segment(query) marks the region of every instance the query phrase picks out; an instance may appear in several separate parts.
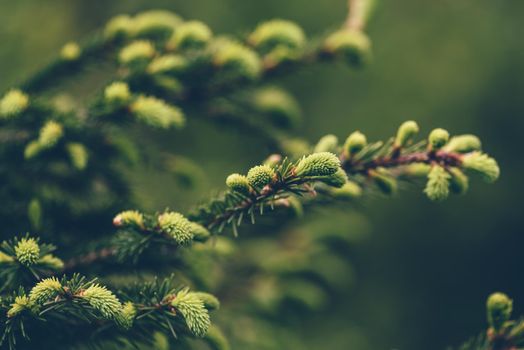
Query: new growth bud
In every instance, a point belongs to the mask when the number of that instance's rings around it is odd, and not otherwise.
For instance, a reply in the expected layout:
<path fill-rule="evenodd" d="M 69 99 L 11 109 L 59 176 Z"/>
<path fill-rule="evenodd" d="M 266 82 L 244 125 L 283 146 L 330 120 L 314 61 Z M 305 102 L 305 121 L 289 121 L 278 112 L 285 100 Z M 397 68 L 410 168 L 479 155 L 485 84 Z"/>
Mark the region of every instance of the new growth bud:
<path fill-rule="evenodd" d="M 330 190 L 330 194 L 335 198 L 345 200 L 349 200 L 357 198 L 361 196 L 362 194 L 362 188 L 356 183 L 352 181 L 347 181 L 343 186 L 339 188 L 335 188 Z"/>
<path fill-rule="evenodd" d="M 15 247 L 15 252 L 16 258 L 22 265 L 29 266 L 33 265 L 37 263 L 40 257 L 40 248 L 36 240 L 32 238 L 22 238 Z"/>
<path fill-rule="evenodd" d="M 165 39 L 169 37 L 178 26 L 183 22 L 181 17 L 172 12 L 164 10 L 150 10 L 137 14 L 133 20 L 132 32 L 135 36 L 142 37 Z"/>
<path fill-rule="evenodd" d="M 248 38 L 249 43 L 264 52 L 268 52 L 278 47 L 284 47 L 288 49 L 293 49 L 295 50 L 304 48 L 305 42 L 305 35 L 301 27 L 299 27 L 296 23 L 286 20 L 277 19 L 265 22 L 259 25 Z"/>
<path fill-rule="evenodd" d="M 410 142 L 411 142 L 415 135 L 419 132 L 419 128 L 418 124 L 414 121 L 405 121 L 398 129 L 394 144 L 397 147 L 404 147 Z"/>
<path fill-rule="evenodd" d="M 148 41 L 144 40 L 139 40 L 129 44 L 123 48 L 121 50 L 119 54 L 119 62 L 125 65 L 129 65 L 137 62 L 144 61 L 151 59 L 155 54 L 155 49 L 152 43 Z"/>
<path fill-rule="evenodd" d="M 181 110 L 177 107 L 169 105 L 162 100 L 153 97 L 139 96 L 130 106 L 130 111 L 140 120 L 152 126 L 167 129 L 171 127 L 180 128 L 184 126 L 185 122 L 185 118 Z"/>
<path fill-rule="evenodd" d="M 81 52 L 81 48 L 80 47 L 77 43 L 73 42 L 69 42 L 63 46 L 60 52 L 60 56 L 63 60 L 68 61 L 73 61 L 77 60 L 80 56 Z"/>
<path fill-rule="evenodd" d="M 485 181 L 491 183 L 497 180 L 500 175 L 500 169 L 495 159 L 490 157 L 486 154 L 477 151 L 471 153 L 465 154 L 462 158 L 462 165 L 464 169 L 472 171 L 477 173 L 482 176 Z"/>
<path fill-rule="evenodd" d="M 105 88 L 104 93 L 104 97 L 106 101 L 110 103 L 123 104 L 127 103 L 131 97 L 131 93 L 128 84 L 124 82 L 113 82 Z"/>
<path fill-rule="evenodd" d="M 198 21 L 189 21 L 185 22 L 177 27 L 173 35 L 166 45 L 169 50 L 179 49 L 194 48 L 202 47 L 209 42 L 212 37 L 212 32 L 206 24 L 202 22 Z"/>
<path fill-rule="evenodd" d="M 375 184 L 379 189 L 383 193 L 387 195 L 392 195 L 396 193 L 398 185 L 396 179 L 386 170 L 382 168 L 378 168 L 377 170 L 370 170 L 369 173 L 370 177 L 374 180 Z"/>
<path fill-rule="evenodd" d="M 359 31 L 343 29 L 329 35 L 324 42 L 324 51 L 332 55 L 338 56 L 346 60 L 351 64 L 356 66 L 360 66 L 368 62 L 371 57 L 371 43 L 368 37 L 363 32 Z"/>
<path fill-rule="evenodd" d="M 260 60 L 257 54 L 247 47 L 237 42 L 227 39 L 219 40 L 217 39 L 213 56 L 213 61 L 215 65 L 231 72 L 236 75 L 250 79 L 254 79 L 258 77 L 262 68 Z"/>
<path fill-rule="evenodd" d="M 14 303 L 11 304 L 11 308 L 9 309 L 7 313 L 7 317 L 10 318 L 14 317 L 24 310 L 30 310 L 33 306 L 30 300 L 27 296 L 23 295 L 16 297 Z"/>
<path fill-rule="evenodd" d="M 481 149 L 481 142 L 479 138 L 474 135 L 466 134 L 452 137 L 447 144 L 443 148 L 444 151 L 448 152 L 469 153 L 467 152 L 477 151 Z"/>
<path fill-rule="evenodd" d="M 211 236 L 211 234 L 208 229 L 207 229 L 203 226 L 199 224 L 194 222 L 190 222 L 191 226 L 190 229 L 193 235 L 193 240 L 197 241 L 204 242 Z"/>
<path fill-rule="evenodd" d="M 314 153 L 310 155 L 303 157 L 298 163 L 295 169 L 296 176 L 327 176 L 335 174 L 340 168 L 341 164 L 339 158 L 335 154 L 328 152 L 321 152 L 319 153 Z"/>
<path fill-rule="evenodd" d="M 45 302 L 50 301 L 63 292 L 63 288 L 60 282 L 54 277 L 46 278 L 42 280 L 34 286 L 31 290 L 29 294 L 30 301 L 36 305 L 40 305 Z"/>
<path fill-rule="evenodd" d="M 414 177 L 427 177 L 427 176 L 431 170 L 431 165 L 423 163 L 414 163 L 408 165 L 403 168 L 403 170 L 402 174 L 407 176 Z"/>
<path fill-rule="evenodd" d="M 40 146 L 44 148 L 50 148 L 56 144 L 62 137 L 64 133 L 63 130 L 63 126 L 57 122 L 51 120 L 47 122 L 40 130 L 39 137 L 38 141 Z"/>
<path fill-rule="evenodd" d="M 331 135 L 326 135 L 321 138 L 317 143 L 315 146 L 314 151 L 315 153 L 324 152 L 329 152 L 337 154 L 338 152 L 338 138 L 334 135 L 329 134 Z"/>
<path fill-rule="evenodd" d="M 104 286 L 98 284 L 94 284 L 86 289 L 82 292 L 81 296 L 92 308 L 100 313 L 104 318 L 109 319 L 113 319 L 117 316 L 121 309 L 121 305 L 117 297 L 110 291 Z"/>
<path fill-rule="evenodd" d="M 118 314 L 116 315 L 115 320 L 120 327 L 127 330 L 131 328 L 136 315 L 136 309 L 133 303 L 131 302 L 127 302 L 123 304 L 122 308 Z"/>
<path fill-rule="evenodd" d="M 127 15 L 117 15 L 110 20 L 106 25 L 104 32 L 104 36 L 108 39 L 127 37 L 131 35 L 133 31 L 133 21 L 131 17 Z"/>
<path fill-rule="evenodd" d="M 0 117 L 5 119 L 13 117 L 18 115 L 24 111 L 28 107 L 29 103 L 29 99 L 28 95 L 17 89 L 12 89 L 4 95 L 0 101 Z"/>
<path fill-rule="evenodd" d="M 441 201 L 447 198 L 449 194 L 449 191 L 451 175 L 440 165 L 434 165 L 428 175 L 428 181 L 424 190 L 428 198 L 434 201 Z"/>
<path fill-rule="evenodd" d="M 320 177 L 318 180 L 330 186 L 334 187 L 339 188 L 343 186 L 347 183 L 348 179 L 346 172 L 341 168 L 338 168 L 336 172 L 330 175 Z"/>
<path fill-rule="evenodd" d="M 204 337 L 208 330 L 211 323 L 208 311 L 205 307 L 204 302 L 199 298 L 197 294 L 189 292 L 188 288 L 178 292 L 172 302 L 172 306 L 181 313 L 184 318 L 188 328 L 196 337 Z"/>
<path fill-rule="evenodd" d="M 433 150 L 437 150 L 441 148 L 448 142 L 449 138 L 449 132 L 446 130 L 441 128 L 437 128 L 432 131 L 429 135 L 428 140 Z"/>
<path fill-rule="evenodd" d="M 367 140 L 366 136 L 359 131 L 356 131 L 349 135 L 344 144 L 343 149 L 344 155 L 349 158 L 353 156 L 362 150 L 367 144 Z"/>
<path fill-rule="evenodd" d="M 270 167 L 266 165 L 260 165 L 252 168 L 248 171 L 247 175 L 247 179 L 250 185 L 254 188 L 260 190 L 265 186 L 271 184 L 275 175 L 275 171 Z"/>
<path fill-rule="evenodd" d="M 118 227 L 125 226 L 135 226 L 139 228 L 145 228 L 143 214 L 137 211 L 129 210 L 119 213 L 113 220 L 113 224 Z"/>
<path fill-rule="evenodd" d="M 176 75 L 182 72 L 184 72 L 188 65 L 188 61 L 184 56 L 172 54 L 160 56 L 151 61 L 147 68 L 147 72 L 150 74 L 167 74 Z"/>
<path fill-rule="evenodd" d="M 233 191 L 238 192 L 244 194 L 249 194 L 249 193 L 251 189 L 250 183 L 247 177 L 243 175 L 236 173 L 229 175 L 226 180 L 226 185 Z"/>
<path fill-rule="evenodd" d="M 499 331 L 505 322 L 509 321 L 512 311 L 513 301 L 506 295 L 502 293 L 492 293 L 487 300 L 487 315 L 488 321 L 490 325 L 495 331 Z"/>
<path fill-rule="evenodd" d="M 85 169 L 87 165 L 89 156 L 87 150 L 83 144 L 77 143 L 67 143 L 66 148 L 67 152 L 70 158 L 71 162 L 76 169 L 81 171 Z"/>
<path fill-rule="evenodd" d="M 161 230 L 167 234 L 172 238 L 180 245 L 186 245 L 190 243 L 194 238 L 194 234 L 192 230 L 192 226 L 190 221 L 185 218 L 182 214 L 175 212 L 166 212 L 158 216 L 158 224 Z"/>

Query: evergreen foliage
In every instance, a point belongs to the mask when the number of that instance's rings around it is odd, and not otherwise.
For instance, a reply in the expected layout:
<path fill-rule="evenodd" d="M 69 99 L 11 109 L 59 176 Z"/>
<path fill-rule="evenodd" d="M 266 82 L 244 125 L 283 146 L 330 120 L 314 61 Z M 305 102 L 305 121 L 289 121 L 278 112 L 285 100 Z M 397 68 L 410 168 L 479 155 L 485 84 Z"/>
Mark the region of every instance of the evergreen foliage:
<path fill-rule="evenodd" d="M 345 26 L 318 38 L 308 38 L 299 24 L 280 19 L 265 21 L 245 36 L 217 36 L 203 21 L 186 21 L 174 13 L 159 10 L 113 17 L 101 31 L 83 43 L 68 42 L 57 55 L 56 60 L 20 85 L 4 93 L 0 100 L 0 156 L 9 166 L 0 168 L 5 206 L 0 207 L 0 216 L 13 233 L 31 231 L 59 245 L 64 261 L 54 255 L 55 247 L 29 235 L 9 236 L 0 247 L 0 346 L 8 348 L 160 348 L 167 343 L 169 348 L 192 349 L 206 343 L 211 349 L 229 349 L 228 337 L 238 344 L 249 344 L 254 349 L 282 349 L 279 337 L 266 336 L 274 320 L 283 321 L 279 309 L 289 307 L 298 314 L 318 311 L 329 302 L 332 290 L 346 290 L 334 270 L 350 271 L 345 258 L 350 241 L 338 233 L 299 227 L 298 220 L 316 206 L 333 210 L 376 190 L 390 196 L 400 188 L 397 183 L 426 177 L 425 195 L 436 202 L 468 190 L 470 174 L 478 174 L 491 183 L 501 174 L 497 162 L 482 151 L 479 139 L 472 135 L 450 136 L 446 129 L 434 129 L 424 140 L 414 142 L 420 128 L 414 120 L 403 123 L 394 136 L 384 141 L 371 141 L 360 131 L 350 132 L 342 144 L 335 135 L 325 135 L 315 145 L 288 134 L 301 120 L 300 104 L 283 88 L 264 85 L 270 78 L 314 63 L 342 61 L 357 69 L 371 60 L 371 41 L 364 32 L 374 1 L 354 1 Z M 135 130 L 145 126 L 170 135 L 182 129 L 198 116 L 209 122 L 229 122 L 233 127 L 264 137 L 276 152 L 243 173 L 234 172 L 225 179 L 225 189 L 187 212 L 160 208 L 155 214 L 144 211 L 126 174 L 138 162 L 176 175 L 188 188 L 198 181 L 199 165 L 138 138 Z M 512 302 L 500 293 L 487 300 L 490 328 L 484 349 L 506 349 L 492 345 L 502 340 L 521 346 L 523 324 L 509 320 Z M 101 62 L 113 64 L 91 99 L 78 97 L 70 104 L 47 98 L 48 89 L 87 73 Z M 238 276 L 224 276 L 216 266 L 238 263 Z M 228 319 L 261 333 L 254 339 L 249 332 L 236 332 Z M 279 233 L 266 238 L 256 232 L 259 225 Z M 227 233 L 238 236 L 240 227 L 250 232 L 233 241 Z M 220 299 L 209 292 L 226 297 L 222 308 Z"/>

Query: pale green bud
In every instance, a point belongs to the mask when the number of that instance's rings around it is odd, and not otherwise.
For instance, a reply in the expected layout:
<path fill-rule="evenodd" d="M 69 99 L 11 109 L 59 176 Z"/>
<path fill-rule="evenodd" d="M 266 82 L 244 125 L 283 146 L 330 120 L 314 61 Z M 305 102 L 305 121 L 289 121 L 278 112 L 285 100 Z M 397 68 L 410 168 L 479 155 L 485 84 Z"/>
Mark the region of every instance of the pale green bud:
<path fill-rule="evenodd" d="M 347 60 L 350 64 L 359 66 L 368 62 L 371 56 L 371 43 L 368 37 L 363 32 L 359 31 L 343 29 L 329 35 L 324 42 L 324 51 L 336 56 L 339 56 Z"/>
<path fill-rule="evenodd" d="M 361 196 L 362 194 L 362 188 L 356 183 L 352 181 L 346 181 L 346 182 L 343 186 L 339 188 L 335 188 L 330 190 L 330 194 L 335 198 L 345 200 L 349 200 L 357 198 Z"/>
<path fill-rule="evenodd" d="M 369 170 L 369 174 L 381 192 L 387 195 L 392 195 L 396 193 L 398 185 L 396 179 L 392 176 L 384 169 L 380 168 L 376 170 Z"/>
<path fill-rule="evenodd" d="M 98 284 L 94 284 L 83 291 L 80 296 L 87 301 L 90 306 L 101 314 L 104 318 L 109 319 L 114 319 L 119 313 L 122 307 L 122 306 L 117 297 L 110 291 L 104 286 Z"/>
<path fill-rule="evenodd" d="M 39 230 L 41 226 L 42 220 L 42 209 L 40 201 L 36 198 L 33 198 L 30 202 L 27 209 L 28 217 L 32 227 L 37 230 Z"/>
<path fill-rule="evenodd" d="M 487 300 L 487 316 L 489 324 L 494 330 L 498 331 L 502 327 L 504 323 L 510 320 L 513 305 L 513 301 L 506 295 L 502 293 L 492 293 Z"/>
<path fill-rule="evenodd" d="M 193 294 L 200 299 L 201 299 L 204 304 L 205 307 L 209 310 L 215 310 L 220 308 L 220 301 L 213 295 L 209 293 L 201 292 L 194 292 Z"/>
<path fill-rule="evenodd" d="M 32 238 L 22 238 L 15 247 L 15 252 L 17 260 L 23 265 L 28 266 L 33 265 L 37 263 L 40 257 L 40 248 L 36 240 Z"/>
<path fill-rule="evenodd" d="M 258 56 L 254 51 L 239 43 L 228 39 L 221 40 L 217 40 L 213 57 L 213 61 L 216 66 L 223 68 L 237 75 L 250 79 L 255 79 L 260 75 L 262 67 L 261 62 Z"/>
<path fill-rule="evenodd" d="M 310 146 L 308 142 L 300 138 L 285 137 L 287 138 L 280 140 L 280 147 L 285 155 L 286 154 L 292 158 L 299 158 L 303 156 L 311 153 Z"/>
<path fill-rule="evenodd" d="M 131 97 L 131 93 L 128 84 L 124 82 L 113 82 L 105 88 L 104 93 L 104 97 L 107 102 L 112 103 L 116 103 L 123 104 L 129 101 Z"/>
<path fill-rule="evenodd" d="M 133 303 L 131 302 L 127 302 L 123 304 L 122 308 L 119 313 L 115 316 L 115 320 L 119 326 L 127 330 L 131 328 L 136 315 L 136 309 Z"/>
<path fill-rule="evenodd" d="M 230 346 L 228 340 L 220 330 L 219 328 L 213 325 L 212 324 L 205 336 L 205 341 L 208 343 L 212 350 L 230 350 Z"/>
<path fill-rule="evenodd" d="M 160 56 L 151 61 L 147 68 L 147 72 L 150 74 L 163 74 L 167 73 L 172 74 L 177 74 L 185 71 L 188 65 L 188 61 L 184 56 L 172 54 Z"/>
<path fill-rule="evenodd" d="M 166 38 L 183 22 L 179 16 L 172 12 L 164 10 L 150 10 L 137 14 L 133 20 L 133 33 L 137 36 L 155 37 Z"/>
<path fill-rule="evenodd" d="M 367 144 L 367 139 L 365 135 L 358 131 L 355 131 L 348 136 L 344 144 L 343 148 L 344 154 L 348 157 L 350 157 L 361 151 Z"/>
<path fill-rule="evenodd" d="M 428 175 L 428 181 L 424 190 L 428 198 L 434 201 L 441 201 L 445 199 L 449 196 L 449 191 L 451 175 L 440 165 L 434 165 Z"/>
<path fill-rule="evenodd" d="M 24 158 L 28 160 L 33 158 L 39 154 L 43 149 L 42 147 L 38 141 L 31 141 L 31 142 L 27 144 L 24 150 Z"/>
<path fill-rule="evenodd" d="M 497 180 L 500 174 L 500 169 L 495 159 L 491 158 L 486 154 L 477 151 L 471 153 L 465 154 L 462 158 L 462 165 L 464 169 L 468 170 L 473 171 L 481 175 L 486 182 L 493 182 Z"/>
<path fill-rule="evenodd" d="M 24 310 L 30 310 L 33 306 L 28 297 L 24 295 L 20 296 L 16 296 L 14 303 L 11 304 L 11 308 L 8 310 L 7 314 L 8 318 L 10 318 L 14 317 Z"/>
<path fill-rule="evenodd" d="M 40 130 L 38 141 L 41 147 L 46 148 L 50 148 L 57 144 L 62 137 L 64 133 L 63 126 L 59 123 L 51 120 L 46 122 Z"/>
<path fill-rule="evenodd" d="M 310 155 L 303 157 L 298 163 L 295 169 L 296 176 L 326 176 L 335 174 L 340 168 L 341 164 L 339 158 L 335 154 L 328 152 L 321 152 L 319 153 L 314 153 Z"/>
<path fill-rule="evenodd" d="M 110 20 L 106 25 L 104 31 L 104 36 L 109 39 L 112 39 L 118 37 L 127 37 L 131 35 L 134 29 L 134 23 L 130 16 L 126 15 L 117 15 Z"/>
<path fill-rule="evenodd" d="M 466 153 L 479 150 L 481 149 L 481 142 L 479 138 L 474 135 L 466 134 L 452 137 L 449 141 L 447 145 L 443 147 L 443 150 L 447 152 L 451 152 Z"/>
<path fill-rule="evenodd" d="M 191 231 L 194 237 L 192 238 L 196 241 L 204 242 L 205 241 L 211 236 L 211 234 L 208 229 L 203 226 L 199 224 L 194 222 L 190 222 L 191 226 Z"/>
<path fill-rule="evenodd" d="M 347 174 L 346 173 L 342 168 L 338 168 L 336 172 L 334 174 L 326 176 L 323 177 L 318 179 L 320 181 L 331 186 L 338 188 L 339 188 L 345 185 L 348 180 Z"/>
<path fill-rule="evenodd" d="M 469 180 L 467 176 L 458 168 L 454 167 L 447 169 L 451 176 L 450 187 L 450 188 L 453 193 L 459 194 L 463 194 L 467 192 L 469 185 Z"/>
<path fill-rule="evenodd" d="M 81 49 L 79 45 L 74 42 L 70 42 L 65 44 L 62 48 L 60 52 L 60 56 L 63 60 L 68 61 L 74 61 L 78 59 L 80 57 L 81 53 Z"/>
<path fill-rule="evenodd" d="M 77 143 L 69 143 L 66 145 L 66 149 L 70 158 L 72 165 L 78 170 L 84 170 L 87 165 L 89 156 L 87 150 L 83 144 Z"/>
<path fill-rule="evenodd" d="M 204 337 L 210 327 L 211 323 L 208 311 L 205 307 L 203 301 L 194 293 L 188 292 L 190 291 L 186 289 L 179 292 L 172 301 L 172 305 L 177 311 L 181 313 L 190 331 L 197 337 Z"/>
<path fill-rule="evenodd" d="M 62 260 L 50 254 L 47 254 L 40 258 L 38 262 L 38 264 L 44 267 L 46 267 L 53 270 L 58 271 L 62 270 L 64 266 L 64 264 Z"/>
<path fill-rule="evenodd" d="M 158 127 L 166 129 L 170 127 L 180 128 L 184 126 L 185 122 L 185 118 L 181 110 L 177 107 L 169 105 L 162 100 L 152 97 L 140 96 L 131 104 L 130 108 L 131 112 L 140 120 L 154 127 Z"/>
<path fill-rule="evenodd" d="M 192 230 L 192 226 L 190 221 L 185 218 L 182 214 L 175 212 L 166 212 L 158 216 L 158 223 L 162 231 L 163 231 L 171 237 L 180 245 L 185 245 L 190 243 L 194 239 L 194 234 Z"/>
<path fill-rule="evenodd" d="M 338 138 L 334 135 L 330 134 L 324 136 L 319 140 L 315 146 L 314 151 L 315 153 L 324 152 L 338 153 Z"/>
<path fill-rule="evenodd" d="M 431 146 L 433 150 L 437 150 L 443 147 L 449 140 L 449 132 L 446 130 L 441 128 L 437 128 L 433 130 L 432 130 L 428 138 L 429 143 Z"/>
<path fill-rule="evenodd" d="M 169 49 L 181 49 L 193 47 L 201 47 L 208 43 L 212 37 L 212 32 L 208 26 L 204 23 L 199 21 L 187 21 L 177 27 L 174 33 L 169 41 L 168 40 L 167 47 Z"/>
<path fill-rule="evenodd" d="M 31 290 L 29 294 L 29 299 L 33 304 L 40 305 L 55 298 L 63 292 L 63 288 L 60 282 L 54 277 L 43 279 L 34 286 Z"/>
<path fill-rule="evenodd" d="M 431 165 L 424 163 L 413 163 L 403 167 L 403 175 L 409 176 L 412 177 L 427 177 L 427 176 L 431 170 Z"/>
<path fill-rule="evenodd" d="M 247 179 L 250 185 L 254 188 L 258 189 L 262 189 L 263 187 L 272 183 L 275 174 L 274 170 L 270 167 L 266 165 L 261 165 L 253 167 L 249 170 L 247 175 Z"/>
<path fill-rule="evenodd" d="M 7 119 L 18 115 L 28 108 L 29 104 L 29 99 L 28 95 L 17 89 L 12 89 L 4 95 L 0 101 L 0 118 Z"/>
<path fill-rule="evenodd" d="M 247 177 L 243 175 L 235 173 L 230 175 L 229 175 L 226 180 L 226 186 L 233 191 L 238 192 L 244 194 L 249 194 L 251 187 Z"/>
<path fill-rule="evenodd" d="M 295 126 L 300 122 L 301 116 L 300 108 L 296 100 L 288 93 L 282 89 L 272 87 L 260 89 L 253 95 L 253 102 L 256 109 L 262 113 L 268 115 L 273 123 L 278 126 L 285 127 L 291 127 Z"/>
<path fill-rule="evenodd" d="M 414 121 L 407 121 L 402 123 L 397 132 L 394 144 L 398 147 L 403 147 L 407 145 L 414 137 L 419 131 L 419 125 Z"/>
<path fill-rule="evenodd" d="M 119 62 L 126 65 L 139 61 L 148 60 L 154 56 L 156 52 L 154 47 L 152 43 L 148 41 L 142 40 L 138 40 L 133 42 L 122 48 L 119 54 Z"/>
<path fill-rule="evenodd" d="M 143 214 L 137 211 L 129 210 L 120 213 L 113 218 L 113 224 L 118 227 L 123 226 L 136 226 L 140 228 L 145 228 Z"/>
<path fill-rule="evenodd" d="M 249 43 L 254 46 L 263 51 L 269 51 L 277 47 L 285 47 L 291 49 L 301 49 L 304 47 L 306 40 L 305 35 L 301 27 L 295 23 L 287 20 L 276 19 L 259 24 L 248 39 Z"/>

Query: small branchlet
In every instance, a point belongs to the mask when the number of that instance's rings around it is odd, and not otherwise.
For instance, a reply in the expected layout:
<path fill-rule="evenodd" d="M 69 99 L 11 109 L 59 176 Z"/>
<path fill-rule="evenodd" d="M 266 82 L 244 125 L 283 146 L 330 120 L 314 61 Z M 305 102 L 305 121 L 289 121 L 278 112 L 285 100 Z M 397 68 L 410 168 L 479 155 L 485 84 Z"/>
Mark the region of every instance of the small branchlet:
<path fill-rule="evenodd" d="M 415 178 L 427 176 L 428 180 L 424 192 L 432 200 L 439 201 L 448 197 L 450 191 L 457 194 L 465 193 L 470 185 L 467 173 L 478 173 L 488 182 L 493 182 L 499 177 L 500 171 L 496 161 L 480 151 L 480 140 L 474 135 L 458 135 L 450 138 L 448 132 L 443 129 L 436 129 L 431 132 L 427 140 L 412 144 L 414 136 L 419 132 L 419 126 L 414 121 L 407 121 L 400 126 L 395 137 L 386 142 L 377 142 L 368 144 L 365 135 L 357 131 L 349 135 L 343 147 L 340 157 L 342 161 L 342 166 L 350 179 L 362 185 L 366 178 L 371 178 L 380 190 L 388 195 L 395 192 L 397 187 L 396 180 Z M 331 141 L 330 148 L 337 149 L 338 145 Z"/>
<path fill-rule="evenodd" d="M 39 276 L 46 276 L 61 271 L 64 267 L 64 263 L 58 258 L 51 254 L 55 249 L 54 245 L 40 243 L 38 239 L 27 235 L 21 238 L 16 237 L 11 240 L 2 242 L 0 246 L 0 280 L 4 285 L 0 290 L 4 288 L 12 288 L 18 284 L 23 284 L 42 278 Z"/>

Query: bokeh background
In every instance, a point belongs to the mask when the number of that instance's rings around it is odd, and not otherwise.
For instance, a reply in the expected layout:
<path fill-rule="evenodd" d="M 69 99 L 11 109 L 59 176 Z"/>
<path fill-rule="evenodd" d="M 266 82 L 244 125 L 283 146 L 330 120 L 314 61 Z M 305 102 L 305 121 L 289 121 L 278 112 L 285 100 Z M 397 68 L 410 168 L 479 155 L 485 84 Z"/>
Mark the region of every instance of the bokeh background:
<path fill-rule="evenodd" d="M 417 190 L 410 188 L 391 199 L 371 198 L 353 210 L 366 215 L 368 225 L 347 225 L 347 231 L 358 230 L 366 236 L 353 248 L 354 286 L 337 306 L 312 319 L 303 320 L 301 330 L 311 349 L 443 349 L 449 345 L 456 345 L 485 327 L 484 300 L 491 291 L 501 290 L 515 298 L 516 313 L 524 314 L 524 231 L 523 227 L 524 167 L 522 152 L 524 125 L 524 45 L 522 39 L 524 19 L 524 2 L 520 0 L 398 0 L 382 1 L 368 31 L 374 44 L 374 63 L 362 71 L 356 72 L 342 65 L 310 67 L 291 77 L 282 78 L 280 82 L 290 89 L 303 105 L 304 123 L 296 132 L 312 142 L 328 132 L 343 138 L 355 128 L 365 132 L 370 140 L 388 137 L 406 119 L 416 119 L 427 133 L 433 127 L 444 127 L 456 134 L 470 132 L 480 136 L 487 151 L 499 160 L 502 171 L 501 179 L 493 187 L 475 183 L 468 196 L 454 197 L 442 204 L 431 203 Z M 206 21 L 215 32 L 246 33 L 262 20 L 278 17 L 298 21 L 310 36 L 336 27 L 345 17 L 345 0 L 192 0 L 147 0 L 115 1 L 93 0 L 14 1 L 0 0 L 0 91 L 13 85 L 52 58 L 66 41 L 80 39 L 102 25 L 113 15 L 155 8 L 170 9 L 188 18 Z M 204 163 L 209 184 L 202 191 L 222 186 L 222 179 L 229 173 L 258 162 L 267 153 L 257 142 L 230 129 L 195 123 L 184 134 L 164 135 L 160 138 L 166 147 L 190 146 L 188 153 Z M 169 191 L 169 181 L 146 169 L 132 175 L 146 208 L 181 207 L 190 194 Z M 212 136 L 216 147 L 210 147 L 204 142 Z"/>

